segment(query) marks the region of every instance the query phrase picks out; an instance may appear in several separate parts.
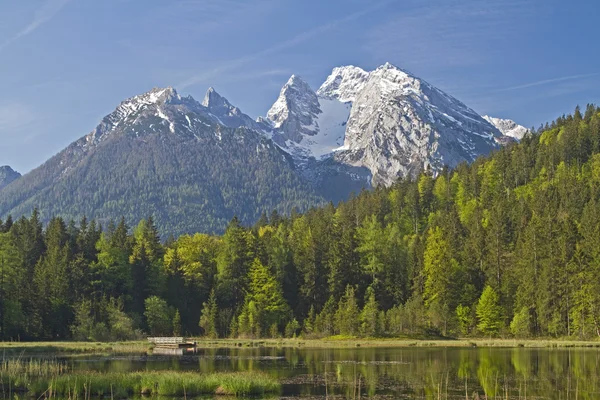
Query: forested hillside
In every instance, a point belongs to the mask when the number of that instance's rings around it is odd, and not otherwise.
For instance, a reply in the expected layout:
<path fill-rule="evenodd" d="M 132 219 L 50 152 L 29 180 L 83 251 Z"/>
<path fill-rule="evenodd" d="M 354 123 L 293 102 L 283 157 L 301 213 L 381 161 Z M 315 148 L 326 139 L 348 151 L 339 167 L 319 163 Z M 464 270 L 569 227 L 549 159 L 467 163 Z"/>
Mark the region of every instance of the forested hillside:
<path fill-rule="evenodd" d="M 416 180 L 402 179 L 390 188 L 364 192 L 337 207 L 331 205 L 283 218 L 276 213 L 262 217 L 253 228 L 243 228 L 235 218 L 221 238 L 205 234 L 187 235 L 161 243 L 152 219 L 142 221 L 131 233 L 123 221 L 100 228 L 95 222 L 66 223 L 55 217 L 43 231 L 37 213 L 17 221 L 4 221 L 0 238 L 0 306 L 2 338 L 51 339 L 73 337 L 80 339 L 122 339 L 134 336 L 136 328 L 152 334 L 180 333 L 250 337 L 288 335 L 323 336 L 336 334 L 358 336 L 443 334 L 450 335 L 589 337 L 600 336 L 600 109 L 590 105 L 582 114 L 579 109 L 490 156 L 433 177 L 425 171 Z"/>
<path fill-rule="evenodd" d="M 52 217 L 59 216 L 67 220 L 86 216 L 104 224 L 123 216 L 129 224 L 136 224 L 143 218 L 152 215 L 162 237 L 198 232 L 221 233 L 235 215 L 245 224 L 253 224 L 261 214 L 275 209 L 288 215 L 292 209 L 305 210 L 312 206 L 327 203 L 309 183 L 296 172 L 293 161 L 288 155 L 260 133 L 251 129 L 226 127 L 202 105 L 191 98 L 182 98 L 172 88 L 156 89 L 124 101 L 90 133 L 76 141 L 41 165 L 0 191 L 0 218 L 27 216 L 37 207 L 41 222 L 47 224 Z"/>

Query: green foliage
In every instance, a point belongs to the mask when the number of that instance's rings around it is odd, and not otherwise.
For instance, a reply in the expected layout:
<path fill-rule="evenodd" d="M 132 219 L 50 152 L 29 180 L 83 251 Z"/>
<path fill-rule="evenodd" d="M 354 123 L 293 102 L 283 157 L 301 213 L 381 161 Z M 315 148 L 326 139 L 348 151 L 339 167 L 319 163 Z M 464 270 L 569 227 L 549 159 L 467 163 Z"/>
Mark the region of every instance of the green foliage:
<path fill-rule="evenodd" d="M 285 331 L 285 337 L 290 338 L 295 338 L 297 334 L 300 329 L 300 325 L 298 321 L 294 318 L 286 324 Z"/>
<path fill-rule="evenodd" d="M 218 310 L 214 289 L 210 295 L 208 302 L 203 303 L 203 306 L 199 324 L 203 331 L 204 335 L 210 338 L 218 338 L 217 328 Z"/>
<path fill-rule="evenodd" d="M 246 302 L 241 314 L 238 318 L 238 326 L 239 334 L 252 337 L 260 337 L 268 331 L 269 335 L 273 337 L 277 335 L 279 331 L 278 325 L 285 322 L 289 314 L 289 308 L 283 296 L 281 288 L 279 283 L 266 267 L 261 263 L 259 259 L 255 259 L 249 272 L 250 281 L 249 286 L 249 291 L 246 297 Z"/>
<path fill-rule="evenodd" d="M 478 324 L 477 327 L 483 334 L 492 336 L 498 334 L 503 325 L 502 316 L 502 310 L 499 304 L 499 299 L 498 295 L 491 286 L 487 285 L 485 288 L 480 298 L 476 308 L 476 312 L 478 320 Z"/>
<path fill-rule="evenodd" d="M 523 307 L 519 312 L 515 314 L 510 324 L 510 330 L 512 334 L 516 337 L 527 338 L 530 334 L 530 329 L 531 331 L 530 322 L 529 308 Z"/>
<path fill-rule="evenodd" d="M 172 333 L 173 323 L 172 313 L 167 304 L 166 301 L 156 296 L 152 296 L 145 300 L 145 308 L 144 315 L 146 318 L 149 331 L 152 336 L 168 336 Z"/>
<path fill-rule="evenodd" d="M 70 328 L 73 339 L 84 341 L 122 341 L 131 340 L 141 337 L 140 333 L 136 331 L 132 320 L 127 314 L 123 312 L 121 303 L 115 300 L 107 301 L 103 301 L 102 309 L 105 311 L 106 319 L 98 321 L 98 316 L 94 316 L 94 308 L 90 300 L 84 300 L 75 306 L 75 312 L 74 321 Z"/>
<path fill-rule="evenodd" d="M 474 319 L 470 307 L 461 305 L 456 308 L 456 315 L 459 325 L 461 335 L 469 335 L 474 324 Z"/>
<path fill-rule="evenodd" d="M 173 336 L 179 337 L 182 333 L 181 317 L 179 311 L 180 310 L 176 310 L 175 315 L 174 315 L 172 324 L 173 326 Z"/>
<path fill-rule="evenodd" d="M 374 290 L 371 285 L 367 290 L 365 304 L 360 314 L 360 327 L 359 329 L 361 336 L 368 337 L 375 337 L 381 335 L 383 332 L 384 328 L 381 323 L 379 312 L 379 305 L 376 299 Z"/>
<path fill-rule="evenodd" d="M 351 286 L 347 286 L 344 296 L 339 301 L 337 310 L 335 313 L 335 330 L 337 334 L 348 336 L 354 336 L 358 335 L 360 322 L 359 319 L 360 311 L 357 304 L 355 296 L 355 289 Z"/>

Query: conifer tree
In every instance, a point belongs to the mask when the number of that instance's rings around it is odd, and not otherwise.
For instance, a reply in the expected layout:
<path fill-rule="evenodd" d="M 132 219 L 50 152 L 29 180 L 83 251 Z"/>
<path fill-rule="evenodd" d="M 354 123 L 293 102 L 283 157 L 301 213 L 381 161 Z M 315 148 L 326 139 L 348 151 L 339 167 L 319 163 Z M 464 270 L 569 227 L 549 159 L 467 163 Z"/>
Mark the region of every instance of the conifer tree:
<path fill-rule="evenodd" d="M 340 300 L 338 304 L 338 308 L 335 314 L 335 327 L 337 332 L 341 335 L 354 336 L 358 335 L 360 322 L 359 319 L 360 312 L 355 297 L 355 289 L 349 285 L 346 289 L 344 296 Z"/>
<path fill-rule="evenodd" d="M 218 338 L 217 328 L 218 308 L 214 288 L 210 294 L 209 300 L 203 304 L 199 325 L 203 330 L 204 335 L 210 338 Z"/>
<path fill-rule="evenodd" d="M 173 318 L 173 336 L 181 336 L 182 333 L 181 318 L 179 311 L 177 309 Z"/>
<path fill-rule="evenodd" d="M 366 337 L 374 337 L 380 335 L 382 332 L 382 327 L 380 326 L 379 313 L 379 306 L 375 297 L 375 291 L 371 285 L 367 290 L 365 304 L 360 315 L 360 335 Z"/>
<path fill-rule="evenodd" d="M 498 334 L 503 325 L 502 318 L 502 310 L 499 304 L 499 298 L 497 292 L 489 285 L 485 287 L 477 305 L 476 312 L 479 321 L 477 326 L 480 332 L 486 335 L 492 336 Z"/>

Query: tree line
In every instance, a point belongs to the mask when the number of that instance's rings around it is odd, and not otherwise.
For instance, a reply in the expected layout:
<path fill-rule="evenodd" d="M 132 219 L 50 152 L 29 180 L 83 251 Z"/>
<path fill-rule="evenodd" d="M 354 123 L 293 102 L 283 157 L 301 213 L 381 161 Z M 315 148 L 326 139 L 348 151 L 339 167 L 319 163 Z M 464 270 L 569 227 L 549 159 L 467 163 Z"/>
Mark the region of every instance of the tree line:
<path fill-rule="evenodd" d="M 584 338 L 600 336 L 600 109 L 590 104 L 582 114 L 580 109 L 528 134 L 521 142 L 504 148 L 491 155 L 435 175 L 425 170 L 416 178 L 401 178 L 391 187 L 365 191 L 336 206 L 332 204 L 284 217 L 274 212 L 246 228 L 234 217 L 221 237 L 205 234 L 185 235 L 162 242 L 151 216 L 130 230 L 124 220 L 101 227 L 94 221 L 67 222 L 56 216 L 43 229 L 37 210 L 28 218 L 0 221 L 0 331 L 3 339 L 53 339 L 112 340 L 133 338 L 143 335 L 205 335 L 210 337 L 351 336 L 531 336 Z"/>

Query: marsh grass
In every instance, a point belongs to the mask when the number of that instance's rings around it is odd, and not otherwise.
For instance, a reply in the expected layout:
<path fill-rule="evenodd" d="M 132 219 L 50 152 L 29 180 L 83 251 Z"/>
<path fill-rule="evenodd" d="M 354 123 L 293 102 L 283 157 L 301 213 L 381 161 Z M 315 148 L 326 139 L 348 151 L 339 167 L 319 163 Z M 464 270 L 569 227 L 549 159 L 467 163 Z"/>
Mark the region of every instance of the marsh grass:
<path fill-rule="evenodd" d="M 130 341 L 128 342 L 0 342 L 0 352 L 6 355 L 37 354 L 146 354 L 153 348 L 148 342 L 140 341 Z"/>
<path fill-rule="evenodd" d="M 26 393 L 31 396 L 46 396 L 50 394 L 72 398 L 106 397 L 115 398 L 126 398 L 139 394 L 183 397 L 210 394 L 241 396 L 276 394 L 280 392 L 281 386 L 278 380 L 266 374 L 258 372 L 201 374 L 193 372 L 164 371 L 117 373 L 83 372 L 71 372 L 65 364 L 52 360 L 35 360 L 7 359 L 0 364 L 0 381 L 3 393 Z"/>
<path fill-rule="evenodd" d="M 244 396 L 280 393 L 281 386 L 277 380 L 263 373 L 221 373 L 203 374 L 191 372 L 184 372 L 160 371 L 156 372 L 109 373 L 87 373 L 67 374 L 48 379 L 40 379 L 30 383 L 28 393 L 39 397 L 50 388 L 52 392 L 63 396 L 102 397 L 123 398 L 141 394 L 146 395 L 173 396 L 182 397 L 209 394 L 218 394 L 236 396 Z"/>

